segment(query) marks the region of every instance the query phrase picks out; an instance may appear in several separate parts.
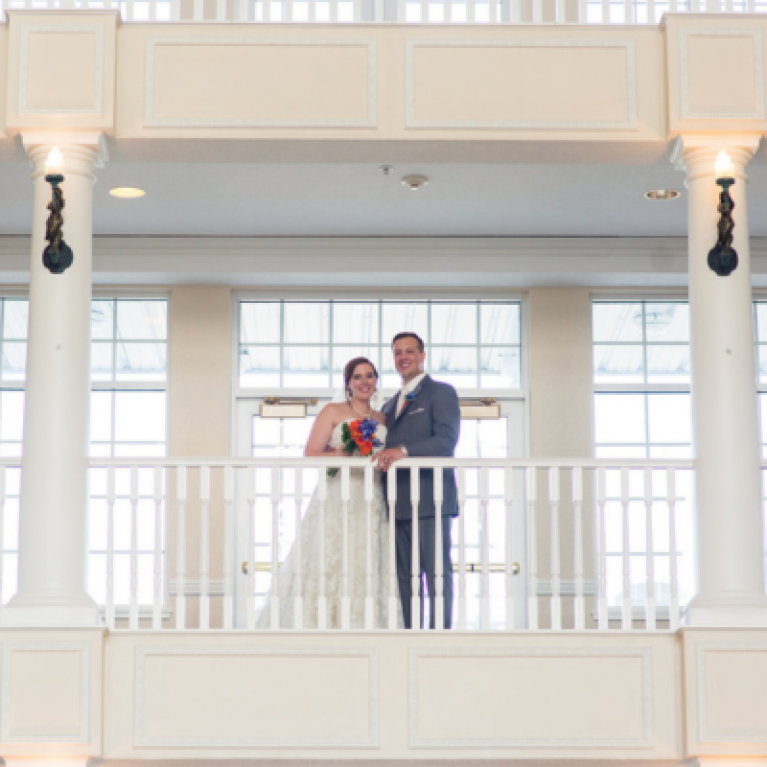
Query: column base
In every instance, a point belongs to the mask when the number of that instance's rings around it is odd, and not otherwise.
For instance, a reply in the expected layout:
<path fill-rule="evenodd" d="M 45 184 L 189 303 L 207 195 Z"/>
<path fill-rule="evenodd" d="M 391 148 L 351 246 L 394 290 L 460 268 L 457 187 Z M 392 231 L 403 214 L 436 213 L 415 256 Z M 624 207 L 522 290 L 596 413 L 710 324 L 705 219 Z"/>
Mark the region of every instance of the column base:
<path fill-rule="evenodd" d="M 697 597 L 692 600 L 683 614 L 680 623 L 686 626 L 728 628 L 767 627 L 767 595 L 737 594 L 716 598 L 703 598 Z"/>
<path fill-rule="evenodd" d="M 42 627 L 46 628 L 63 627 L 97 627 L 103 624 L 97 604 L 86 594 L 70 593 L 66 594 L 17 595 L 4 607 L 0 611 L 0 627 Z"/>

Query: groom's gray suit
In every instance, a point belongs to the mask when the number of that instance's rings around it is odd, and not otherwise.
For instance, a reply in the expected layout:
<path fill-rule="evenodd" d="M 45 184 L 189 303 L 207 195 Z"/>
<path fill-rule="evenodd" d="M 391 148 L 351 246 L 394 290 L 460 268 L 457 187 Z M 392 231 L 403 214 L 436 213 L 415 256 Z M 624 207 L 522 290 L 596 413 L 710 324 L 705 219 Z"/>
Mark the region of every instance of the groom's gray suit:
<path fill-rule="evenodd" d="M 460 405 L 455 389 L 448 384 L 435 381 L 427 375 L 410 395 L 405 407 L 398 417 L 399 393 L 385 404 L 382 411 L 386 418 L 387 434 L 385 448 L 406 447 L 410 457 L 452 457 L 459 437 L 460 427 Z M 397 573 L 405 627 L 412 628 L 411 613 L 412 581 L 411 577 L 412 551 L 412 523 L 413 515 L 410 486 L 410 469 L 397 470 L 396 527 Z M 435 564 L 435 508 L 433 490 L 433 470 L 421 469 L 418 511 L 421 597 L 425 575 L 430 601 L 430 621 L 434 628 Z M 453 575 L 451 557 L 451 520 L 458 512 L 454 471 L 446 468 L 443 472 L 442 532 L 443 584 L 445 627 L 451 627 L 453 592 Z M 384 491 L 387 484 L 384 476 Z"/>

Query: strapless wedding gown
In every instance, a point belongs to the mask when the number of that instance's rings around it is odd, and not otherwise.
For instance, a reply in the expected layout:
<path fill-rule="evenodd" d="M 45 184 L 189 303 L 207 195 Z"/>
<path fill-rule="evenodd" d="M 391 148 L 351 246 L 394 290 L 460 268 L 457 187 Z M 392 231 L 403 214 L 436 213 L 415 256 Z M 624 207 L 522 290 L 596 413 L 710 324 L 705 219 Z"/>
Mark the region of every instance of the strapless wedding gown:
<path fill-rule="evenodd" d="M 367 530 L 368 513 L 364 493 L 364 469 L 351 469 L 350 474 L 350 494 L 347 508 L 348 594 L 350 601 L 350 629 L 365 629 Z M 341 497 L 341 470 L 333 477 L 328 477 L 324 516 L 325 536 L 325 587 L 327 628 L 342 628 L 343 566 L 343 525 L 344 509 Z M 380 472 L 376 469 L 370 513 L 372 561 L 373 626 L 378 629 L 387 627 L 389 587 L 388 524 Z M 316 489 L 301 523 L 301 593 L 303 597 L 303 627 L 310 630 L 318 627 L 320 532 L 319 500 Z M 280 567 L 276 585 L 280 608 L 279 628 L 294 628 L 295 597 L 299 594 L 294 544 Z M 275 583 L 257 617 L 257 628 L 270 628 L 270 603 Z M 342 422 L 335 427 L 329 445 L 335 448 L 342 447 Z M 385 443 L 386 427 L 382 424 L 378 427 L 377 438 Z"/>

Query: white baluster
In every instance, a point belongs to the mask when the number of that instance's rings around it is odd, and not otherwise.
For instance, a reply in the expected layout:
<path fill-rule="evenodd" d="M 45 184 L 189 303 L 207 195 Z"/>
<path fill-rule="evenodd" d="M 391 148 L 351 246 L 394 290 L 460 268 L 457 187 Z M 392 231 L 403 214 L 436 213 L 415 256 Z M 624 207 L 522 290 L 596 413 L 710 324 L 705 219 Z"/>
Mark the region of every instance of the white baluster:
<path fill-rule="evenodd" d="M 647 24 L 655 24 L 655 5 L 654 0 L 647 0 Z"/>
<path fill-rule="evenodd" d="M 467 23 L 475 23 L 476 16 L 475 11 L 475 0 L 466 0 Z"/>
<path fill-rule="evenodd" d="M 199 625 L 201 630 L 208 630 L 210 625 L 209 573 L 209 528 L 210 486 L 210 470 L 208 466 L 200 466 L 200 554 L 199 573 L 200 594 L 199 611 Z"/>
<path fill-rule="evenodd" d="M 186 466 L 179 466 L 177 470 L 177 527 L 176 544 L 177 548 L 176 555 L 176 585 L 177 589 L 176 600 L 176 629 L 185 629 L 186 623 L 186 525 L 187 471 Z"/>
<path fill-rule="evenodd" d="M 457 498 L 459 513 L 458 521 L 459 533 L 459 571 L 457 608 L 458 606 L 458 627 L 461 631 L 466 629 L 467 621 L 466 578 L 465 524 L 465 503 L 466 499 L 465 482 L 465 469 L 461 467 L 456 471 L 457 489 Z"/>
<path fill-rule="evenodd" d="M 107 628 L 114 630 L 116 617 L 114 591 L 114 568 L 115 564 L 114 545 L 114 518 L 115 496 L 115 466 L 109 466 L 107 470 L 107 518 L 106 522 L 107 540 L 107 558 L 106 589 L 105 620 Z"/>
<path fill-rule="evenodd" d="M 537 543 L 536 520 L 537 488 L 537 473 L 535 467 L 529 467 L 526 471 L 527 513 L 527 519 L 528 549 L 527 553 L 528 561 L 528 623 L 530 629 L 537 630 L 539 626 L 537 592 Z"/>
<path fill-rule="evenodd" d="M 139 580 L 138 565 L 138 502 L 139 498 L 138 483 L 138 468 L 135 464 L 130 467 L 130 592 L 129 627 L 132 631 L 139 628 L 138 585 Z"/>
<path fill-rule="evenodd" d="M 505 628 L 510 631 L 515 629 L 514 581 L 513 542 L 513 469 L 508 466 L 505 470 L 504 498 L 506 513 L 505 571 L 506 579 L 505 587 L 506 593 L 505 618 Z"/>
<path fill-rule="evenodd" d="M 319 479 L 317 488 L 318 498 L 319 545 L 318 550 L 319 561 L 318 566 L 318 630 L 325 630 L 327 626 L 326 572 L 325 567 L 325 513 L 327 494 L 327 471 L 325 467 L 319 467 L 318 472 Z"/>
<path fill-rule="evenodd" d="M 610 24 L 610 0 L 602 0 L 602 24 Z"/>
<path fill-rule="evenodd" d="M 489 8 L 489 24 L 499 24 L 498 11 L 498 4 L 497 0 L 489 0 L 488 4 Z"/>
<path fill-rule="evenodd" d="M 152 626 L 153 630 L 160 630 L 162 626 L 163 571 L 162 553 L 163 549 L 163 484 L 164 472 L 161 466 L 155 466 L 153 480 L 154 500 L 154 540 L 153 563 L 153 599 Z"/>
<path fill-rule="evenodd" d="M 149 22 L 153 22 L 157 20 L 157 0 L 149 0 Z"/>
<path fill-rule="evenodd" d="M 387 473 L 386 479 L 387 483 L 387 499 L 389 512 L 388 519 L 388 552 L 389 564 L 388 568 L 389 576 L 388 617 L 388 629 L 393 630 L 398 629 L 398 593 L 396 563 L 396 543 L 395 539 L 396 527 L 396 500 L 397 486 L 396 479 L 397 473 L 396 469 L 390 469 Z"/>
<path fill-rule="evenodd" d="M 747 0 L 747 12 L 749 13 L 753 13 L 756 11 L 755 4 L 755 0 Z"/>
<path fill-rule="evenodd" d="M 489 507 L 489 472 L 487 467 L 481 467 L 480 472 L 480 486 L 481 542 L 481 578 L 480 629 L 485 630 L 490 630 L 490 592 L 489 569 L 489 554 L 490 542 L 488 505 Z"/>
<path fill-rule="evenodd" d="M 220 22 L 227 20 L 227 0 L 217 0 L 216 11 L 216 20 Z"/>
<path fill-rule="evenodd" d="M 548 480 L 550 515 L 550 553 L 551 589 L 552 593 L 551 600 L 551 629 L 556 630 L 561 630 L 562 626 L 560 539 L 559 524 L 559 504 L 560 500 L 559 479 L 559 468 L 548 468 Z"/>
<path fill-rule="evenodd" d="M 644 495 L 646 522 L 646 594 L 645 617 L 645 626 L 647 630 L 654 630 L 656 626 L 656 611 L 654 581 L 654 556 L 653 533 L 653 505 L 652 472 L 651 468 L 644 468 Z"/>
<path fill-rule="evenodd" d="M 171 0 L 171 21 L 177 22 L 181 20 L 180 4 L 180 0 Z"/>
<path fill-rule="evenodd" d="M 127 0 L 126 5 L 126 21 L 134 21 L 135 17 L 135 4 L 134 0 Z"/>
<path fill-rule="evenodd" d="M 582 25 L 587 23 L 588 18 L 587 5 L 587 0 L 578 0 L 578 14 L 577 23 Z"/>
<path fill-rule="evenodd" d="M 280 622 L 279 585 L 279 508 L 281 493 L 281 476 L 279 467 L 273 467 L 271 474 L 272 529 L 271 536 L 271 574 L 272 574 L 270 595 L 270 629 L 278 631 Z"/>
<path fill-rule="evenodd" d="M 200 22 L 204 21 L 204 0 L 194 0 L 193 9 L 193 20 L 196 22 Z"/>
<path fill-rule="evenodd" d="M 350 629 L 349 566 L 348 557 L 348 515 L 350 495 L 350 468 L 347 464 L 341 468 L 341 489 L 342 511 L 342 586 L 341 617 L 342 629 Z"/>
<path fill-rule="evenodd" d="M 452 23 L 453 19 L 453 0 L 444 0 L 444 17 L 445 23 Z"/>
<path fill-rule="evenodd" d="M 623 630 L 630 630 L 632 626 L 631 575 L 630 562 L 630 531 L 629 527 L 630 517 L 630 503 L 629 470 L 624 466 L 621 470 L 621 502 L 623 523 L 622 524 L 622 610 L 621 617 Z"/>
<path fill-rule="evenodd" d="M 308 7 L 309 23 L 315 23 L 316 19 L 317 0 L 308 0 Z"/>
<path fill-rule="evenodd" d="M 303 471 L 299 466 L 295 471 L 295 540 L 294 544 L 295 564 L 295 575 L 296 593 L 294 603 L 294 628 L 298 630 L 303 629 L 303 579 L 302 556 L 302 479 Z"/>
<path fill-rule="evenodd" d="M 669 578 L 670 582 L 669 629 L 673 631 L 677 630 L 679 626 L 678 566 L 677 557 L 676 528 L 676 490 L 675 471 L 672 467 L 667 472 L 667 495 L 669 526 Z"/>
<path fill-rule="evenodd" d="M 677 0 L 669 0 L 669 12 L 672 13 L 676 13 L 678 9 Z"/>
<path fill-rule="evenodd" d="M 240 22 L 245 22 L 249 20 L 249 15 L 248 11 L 249 5 L 248 0 L 238 0 L 237 11 L 237 17 Z"/>
<path fill-rule="evenodd" d="M 256 511 L 256 472 L 255 467 L 251 466 L 246 469 L 247 533 L 247 550 L 248 572 L 247 577 L 246 624 L 248 630 L 254 630 L 256 623 L 256 564 L 255 535 L 256 523 L 255 519 Z M 271 577 L 271 585 L 273 589 L 278 574 L 272 570 Z"/>
<path fill-rule="evenodd" d="M 4 577 L 4 534 L 5 510 L 7 495 L 7 491 L 6 474 L 7 470 L 5 466 L 0 466 L 0 606 L 2 603 Z"/>
<path fill-rule="evenodd" d="M 609 629 L 607 599 L 606 560 L 606 474 L 605 469 L 600 467 L 597 472 L 597 492 L 596 537 L 598 548 L 597 608 L 598 616 L 598 630 L 605 630 Z"/>
<path fill-rule="evenodd" d="M 223 628 L 230 631 L 234 625 L 234 574 L 233 551 L 232 545 L 234 538 L 233 504 L 234 500 L 234 467 L 226 466 L 223 473 L 224 529 L 223 576 L 224 588 L 223 611 Z"/>
<path fill-rule="evenodd" d="M 406 0 L 397 0 L 397 17 L 396 21 L 399 23 L 404 23 L 407 21 L 406 6 Z"/>
<path fill-rule="evenodd" d="M 583 495 L 583 472 L 581 467 L 573 467 L 572 472 L 573 531 L 574 539 L 574 546 L 573 553 L 575 597 L 574 602 L 574 630 L 585 630 L 584 568 L 583 551 L 583 528 L 582 517 Z"/>
<path fill-rule="evenodd" d="M 421 629 L 421 609 L 420 586 L 421 581 L 420 570 L 419 510 L 420 487 L 419 472 L 417 468 L 411 467 L 410 472 L 411 501 L 412 515 L 411 524 L 412 530 L 411 537 L 412 541 L 411 556 L 411 587 L 412 591 L 411 604 L 411 628 L 416 631 Z"/>
<path fill-rule="evenodd" d="M 330 19 L 331 23 L 338 23 L 338 0 L 330 0 Z"/>
<path fill-rule="evenodd" d="M 629 24 L 633 23 L 633 15 L 632 0 L 624 0 L 624 23 Z"/>
<path fill-rule="evenodd" d="M 385 4 L 384 0 L 375 0 L 375 22 L 381 23 L 385 21 Z"/>
<path fill-rule="evenodd" d="M 364 470 L 364 496 L 366 511 L 365 580 L 364 624 L 366 630 L 372 630 L 374 626 L 373 574 L 372 549 L 372 528 L 373 522 L 372 513 L 373 491 L 373 467 L 371 463 Z"/>
<path fill-rule="evenodd" d="M 733 1 L 731 0 L 726 0 L 725 3 L 725 12 L 730 13 L 732 13 L 733 9 Z"/>
<path fill-rule="evenodd" d="M 566 14 L 566 0 L 556 0 L 556 24 L 563 24 L 567 23 Z"/>
<path fill-rule="evenodd" d="M 353 21 L 358 24 L 361 20 L 361 4 L 360 0 L 353 0 Z M 287 1 L 293 1 L 289 0 Z"/>
<path fill-rule="evenodd" d="M 533 24 L 539 24 L 543 22 L 543 4 L 542 0 L 532 0 L 532 6 Z"/>
<path fill-rule="evenodd" d="M 442 533 L 443 509 L 443 469 L 435 469 L 433 473 L 433 495 L 435 507 L 435 571 L 434 575 L 435 593 L 431 599 L 432 609 L 434 609 L 434 623 L 436 631 L 443 631 L 445 623 L 444 576 L 443 537 Z"/>
<path fill-rule="evenodd" d="M 429 0 L 421 0 L 421 23 L 429 23 Z"/>

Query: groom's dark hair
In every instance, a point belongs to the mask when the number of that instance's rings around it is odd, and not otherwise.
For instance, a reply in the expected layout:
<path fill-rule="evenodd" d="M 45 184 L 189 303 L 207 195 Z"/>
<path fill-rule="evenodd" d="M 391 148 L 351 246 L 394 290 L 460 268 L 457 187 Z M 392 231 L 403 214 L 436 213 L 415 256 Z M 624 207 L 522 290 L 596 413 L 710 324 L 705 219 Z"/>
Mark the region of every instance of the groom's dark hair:
<path fill-rule="evenodd" d="M 405 331 L 406 332 L 401 332 L 395 335 L 391 343 L 392 348 L 397 341 L 404 338 L 412 338 L 416 340 L 418 347 L 420 353 L 424 352 L 425 348 L 424 343 L 420 336 L 413 332 Z"/>

